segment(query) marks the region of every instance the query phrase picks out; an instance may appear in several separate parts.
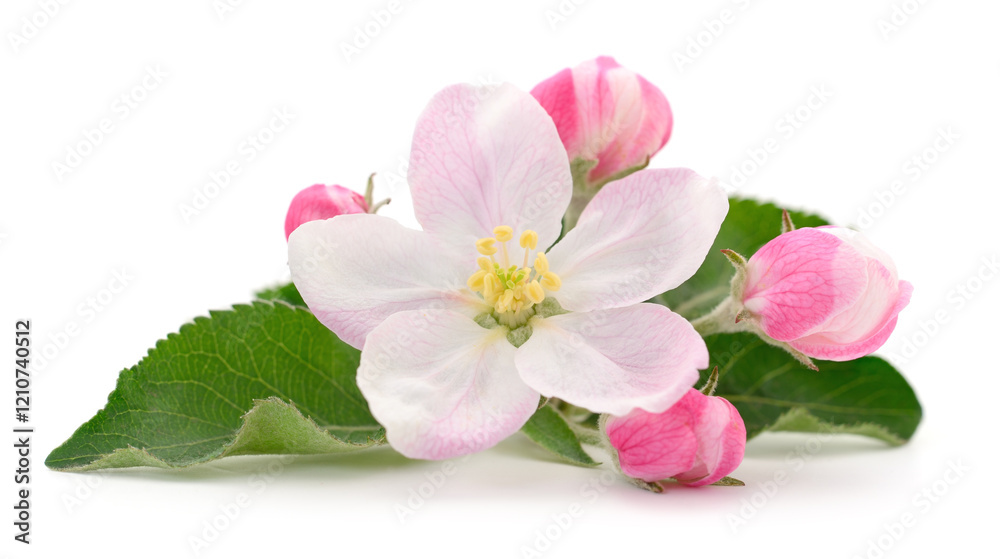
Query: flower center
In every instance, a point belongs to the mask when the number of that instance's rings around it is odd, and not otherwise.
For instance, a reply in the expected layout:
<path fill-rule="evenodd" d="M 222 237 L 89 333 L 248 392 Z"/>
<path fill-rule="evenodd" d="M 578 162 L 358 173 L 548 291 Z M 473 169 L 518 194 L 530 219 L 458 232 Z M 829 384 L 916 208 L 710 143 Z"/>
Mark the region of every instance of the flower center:
<path fill-rule="evenodd" d="M 531 230 L 526 230 L 520 235 L 519 244 L 525 250 L 521 266 L 511 262 L 507 243 L 513 239 L 513 229 L 508 226 L 497 226 L 493 232 L 495 237 L 481 238 L 475 244 L 481 256 L 477 260 L 479 269 L 469 277 L 467 284 L 470 289 L 481 294 L 485 303 L 492 306 L 498 323 L 514 328 L 523 325 L 534 313 L 533 306 L 542 302 L 546 296 L 546 291 L 557 291 L 562 284 L 558 275 L 551 271 L 545 254 L 539 251 L 533 260 L 534 268 L 528 267 L 530 254 L 537 246 L 538 234 Z"/>

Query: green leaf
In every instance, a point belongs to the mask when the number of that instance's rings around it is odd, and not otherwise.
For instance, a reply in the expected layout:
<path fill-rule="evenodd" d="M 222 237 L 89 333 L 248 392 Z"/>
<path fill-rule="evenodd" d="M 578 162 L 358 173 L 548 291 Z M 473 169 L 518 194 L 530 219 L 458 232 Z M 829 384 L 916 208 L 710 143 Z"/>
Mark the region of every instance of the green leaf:
<path fill-rule="evenodd" d="M 913 390 L 900 373 L 883 359 L 871 356 L 845 362 L 816 361 L 820 371 L 809 370 L 783 350 L 769 345 L 752 333 L 710 335 L 705 339 L 711 359 L 710 368 L 702 373 L 702 383 L 706 380 L 711 369 L 717 365 L 719 369 L 719 382 L 715 395 L 723 397 L 735 405 L 746 423 L 748 439 L 765 431 L 786 431 L 858 434 L 882 440 L 893 445 L 903 444 L 912 436 L 921 420 L 922 408 Z"/>
<path fill-rule="evenodd" d="M 360 354 L 319 323 L 308 310 L 279 303 L 257 302 L 201 317 L 159 342 L 140 363 L 122 372 L 106 406 L 49 455 L 45 465 L 58 470 L 82 470 L 133 466 L 182 467 L 230 455 L 253 454 L 307 454 L 353 451 L 384 443 L 384 432 L 372 416 L 354 381 Z"/>
<path fill-rule="evenodd" d="M 720 250 L 731 249 L 749 259 L 762 246 L 780 234 L 782 223 L 782 209 L 770 203 L 763 204 L 754 200 L 732 197 L 730 201 L 730 209 L 713 246 L 699 270 L 684 284 L 654 299 L 658 303 L 663 304 L 688 319 L 696 318 L 709 312 L 730 293 L 730 280 L 734 272 L 732 266 Z M 791 217 L 797 227 L 812 227 L 827 225 L 828 221 L 818 216 L 790 210 Z"/>
<path fill-rule="evenodd" d="M 255 294 L 256 299 L 267 301 L 281 301 L 294 306 L 307 307 L 307 306 L 293 282 L 261 290 Z"/>
<path fill-rule="evenodd" d="M 583 466 L 595 466 L 599 464 L 590 457 L 582 448 L 581 442 L 585 442 L 560 413 L 549 405 L 545 405 L 536 411 L 522 429 L 529 438 L 541 446 L 565 460 L 573 464 Z M 577 429 L 587 429 L 582 426 Z M 595 430 L 594 437 L 598 436 Z"/>

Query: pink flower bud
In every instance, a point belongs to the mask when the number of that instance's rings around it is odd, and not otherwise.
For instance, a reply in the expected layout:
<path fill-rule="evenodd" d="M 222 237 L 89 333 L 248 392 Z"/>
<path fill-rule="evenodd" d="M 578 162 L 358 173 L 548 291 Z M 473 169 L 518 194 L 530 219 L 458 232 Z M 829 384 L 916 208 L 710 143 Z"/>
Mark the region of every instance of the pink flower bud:
<path fill-rule="evenodd" d="M 908 304 L 913 289 L 910 283 L 899 280 L 893 260 L 858 232 L 846 228 L 828 226 L 817 228 L 802 228 L 782 234 L 765 245 L 747 261 L 742 304 L 765 335 L 789 345 L 809 357 L 838 361 L 850 360 L 869 354 L 883 345 L 895 327 L 898 313 Z"/>
<path fill-rule="evenodd" d="M 637 409 L 622 417 L 609 417 L 605 425 L 605 430 L 612 445 L 617 451 L 620 468 L 625 475 L 650 482 L 674 478 L 684 485 L 697 486 L 712 484 L 733 472 L 743 459 L 746 442 L 746 430 L 744 422 L 734 406 L 724 398 L 704 395 L 693 387 L 675 404 L 663 413 L 655 414 Z"/>
<path fill-rule="evenodd" d="M 567 68 L 537 85 L 531 92 L 552 118 L 571 161 L 579 159 L 596 162 L 587 175 L 587 186 L 599 186 L 623 172 L 643 165 L 666 144 L 672 129 L 672 112 L 664 94 L 641 76 L 620 66 L 613 58 L 604 56 L 584 63 L 572 69 Z"/>
<path fill-rule="evenodd" d="M 330 185 L 316 184 L 300 191 L 293 199 L 286 216 L 285 225 L 286 240 L 297 227 L 309 221 L 329 219 L 338 215 L 361 213 L 368 213 L 368 206 L 363 196 L 347 188 L 337 185 Z"/>

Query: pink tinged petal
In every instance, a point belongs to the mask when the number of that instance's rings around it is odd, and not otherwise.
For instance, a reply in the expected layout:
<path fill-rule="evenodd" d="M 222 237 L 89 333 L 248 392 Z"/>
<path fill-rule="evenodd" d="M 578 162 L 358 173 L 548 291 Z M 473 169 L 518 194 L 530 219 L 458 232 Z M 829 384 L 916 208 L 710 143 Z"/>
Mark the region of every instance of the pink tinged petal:
<path fill-rule="evenodd" d="M 569 153 L 571 160 L 578 156 L 580 150 L 577 146 L 584 141 L 581 126 L 573 77 L 573 70 L 566 68 L 555 75 L 542 82 L 532 89 L 531 93 L 550 116 L 554 122 L 561 140 Z"/>
<path fill-rule="evenodd" d="M 584 313 L 569 313 L 531 321 L 532 335 L 517 351 L 515 360 L 519 373 L 526 383 L 545 396 L 558 398 L 595 412 L 624 415 L 636 407 L 659 413 L 674 404 L 698 378 L 698 370 L 708 366 L 708 352 L 703 340 L 686 320 L 660 305 L 639 304 L 631 307 Z"/>
<path fill-rule="evenodd" d="M 893 260 L 888 254 L 873 244 L 869 239 L 859 232 L 848 228 L 836 226 L 821 226 L 816 229 L 835 236 L 840 239 L 853 248 L 865 258 L 871 260 L 875 260 L 881 263 L 891 274 L 894 278 L 898 277 L 897 270 Z"/>
<path fill-rule="evenodd" d="M 465 288 L 468 267 L 464 258 L 446 246 L 439 246 L 431 236 L 423 232 L 405 228 L 392 219 L 368 214 L 357 214 L 303 224 L 289 238 L 289 265 L 294 283 L 309 307 L 319 320 L 346 342 L 357 348 L 361 348 L 369 332 L 394 313 L 414 309 L 461 309 L 470 316 L 481 312 L 481 301 Z"/>
<path fill-rule="evenodd" d="M 758 317 L 760 326 L 768 336 L 780 341 L 790 341 L 807 334 L 833 316 L 855 304 L 863 294 L 867 283 L 866 261 L 858 252 L 835 236 L 818 229 L 802 228 L 781 235 L 766 244 L 748 260 L 746 286 L 743 299 L 744 306 Z"/>
<path fill-rule="evenodd" d="M 613 119 L 616 105 L 616 98 L 606 77 L 606 71 L 620 67 L 611 57 L 601 57 L 583 63 L 572 69 L 565 69 L 534 88 L 532 93 L 556 123 L 570 160 L 581 158 L 587 160 L 596 160 L 598 154 L 609 141 L 605 129 Z"/>
<path fill-rule="evenodd" d="M 604 125 L 602 133 L 607 143 L 597 155 L 598 165 L 590 171 L 589 180 L 596 182 L 609 178 L 623 171 L 643 164 L 664 146 L 672 129 L 672 113 L 666 98 L 660 90 L 640 76 L 626 69 L 619 67 L 607 73 L 607 79 L 615 101 L 613 117 Z"/>
<path fill-rule="evenodd" d="M 639 80 L 646 112 L 643 125 L 637 138 L 636 146 L 647 146 L 643 153 L 650 157 L 665 146 L 671 136 L 673 123 L 672 110 L 667 99 L 661 90 L 639 75 Z M 650 152 L 651 146 L 657 147 Z"/>
<path fill-rule="evenodd" d="M 697 271 L 711 246 L 728 211 L 728 199 L 720 186 L 687 169 L 654 169 L 640 171 L 608 184 L 598 192 L 583 211 L 577 225 L 547 254 L 551 270 L 561 276 L 563 286 L 553 295 L 567 310 L 582 311 L 629 306 L 643 301 L 680 285 Z"/>
<path fill-rule="evenodd" d="M 627 475 L 650 482 L 673 478 L 686 485 L 699 486 L 713 483 L 733 472 L 741 462 L 744 454 L 746 439 L 745 425 L 737 410 L 723 398 L 706 396 L 694 389 L 689 389 L 679 401 L 663 413 L 656 414 L 637 409 L 623 417 L 610 417 L 604 427 L 611 443 L 617 449 L 621 470 Z"/>
<path fill-rule="evenodd" d="M 830 343 L 850 343 L 870 336 L 877 331 L 888 321 L 899 297 L 900 283 L 895 272 L 876 260 L 868 259 L 865 265 L 867 283 L 861 295 L 853 304 L 814 328 L 806 334 L 821 333 Z"/>
<path fill-rule="evenodd" d="M 573 71 L 574 83 L 579 100 L 580 116 L 585 133 L 583 143 L 578 146 L 578 157 L 589 160 L 600 159 L 601 154 L 620 137 L 628 137 L 637 129 L 642 116 L 641 94 L 638 81 L 635 74 L 623 68 L 612 57 L 600 57 L 577 66 Z"/>
<path fill-rule="evenodd" d="M 857 358 L 872 352 L 884 343 L 894 328 L 898 314 L 908 303 L 913 287 L 908 283 L 899 281 L 895 266 L 890 257 L 856 231 L 838 227 L 822 227 L 814 229 L 801 229 L 778 237 L 751 258 L 745 306 L 761 316 L 761 325 L 767 334 L 788 344 L 811 357 L 843 361 Z M 762 289 L 755 289 L 757 283 L 774 284 Z M 795 274 L 786 272 L 794 267 Z"/>
<path fill-rule="evenodd" d="M 664 94 L 641 76 L 619 65 L 612 57 L 601 57 L 583 63 L 572 69 L 565 69 L 532 89 L 532 93 L 553 118 L 571 160 L 579 158 L 598 162 L 588 175 L 589 182 L 600 182 L 625 170 L 642 164 L 665 144 L 672 128 L 672 113 Z"/>
<path fill-rule="evenodd" d="M 871 313 L 867 316 L 854 315 L 858 322 L 866 325 L 875 324 L 874 329 L 863 335 L 852 339 L 853 335 L 846 336 L 841 332 L 827 332 L 814 334 L 789 342 L 794 348 L 812 357 L 835 361 L 846 361 L 859 358 L 875 351 L 883 345 L 894 330 L 898 315 L 908 304 L 914 287 L 907 281 L 899 281 L 896 297 L 887 300 L 892 302 L 886 314 L 874 320 L 877 314 Z M 884 307 L 886 299 L 878 301 L 879 307 Z M 859 305 L 858 314 L 864 312 L 864 307 Z"/>
<path fill-rule="evenodd" d="M 539 234 L 539 246 L 550 246 L 561 233 L 561 220 L 572 195 L 572 179 L 566 154 L 552 120 L 534 98 L 508 84 L 481 88 L 468 85 L 452 85 L 435 96 L 419 119 L 414 136 L 408 175 L 416 216 L 424 230 L 468 252 L 471 266 L 475 259 L 475 239 L 491 236 L 494 226 L 510 225 L 516 233 L 530 228 Z"/>
<path fill-rule="evenodd" d="M 676 476 L 691 469 L 695 462 L 698 450 L 698 441 L 691 425 L 695 421 L 686 407 L 679 402 L 669 411 L 662 414 L 653 414 L 639 409 L 623 417 L 610 416 L 605 425 L 606 432 L 613 447 L 617 450 L 621 471 L 628 476 L 650 482 L 656 482 Z"/>
<path fill-rule="evenodd" d="M 310 221 L 327 219 L 340 215 L 359 213 L 367 213 L 368 207 L 362 195 L 338 185 L 330 185 L 316 184 L 300 191 L 293 199 L 286 215 L 285 226 L 286 240 L 299 225 Z"/>
<path fill-rule="evenodd" d="M 503 328 L 484 329 L 466 316 L 448 310 L 403 311 L 390 317 L 370 333 L 363 348 L 358 376 L 358 385 L 369 404 L 373 416 L 385 427 L 388 441 L 394 449 L 411 458 L 440 460 L 467 454 L 488 448 L 519 430 L 536 410 L 540 395 L 521 380 L 514 365 L 514 347 L 508 342 Z"/>
<path fill-rule="evenodd" d="M 700 486 L 712 484 L 733 472 L 743 460 L 746 441 L 746 429 L 742 418 L 734 406 L 724 398 L 706 396 L 693 389 L 688 394 L 700 407 L 697 420 L 694 424 L 694 432 L 699 443 L 697 456 L 692 468 L 674 477 L 681 483 L 691 486 Z"/>

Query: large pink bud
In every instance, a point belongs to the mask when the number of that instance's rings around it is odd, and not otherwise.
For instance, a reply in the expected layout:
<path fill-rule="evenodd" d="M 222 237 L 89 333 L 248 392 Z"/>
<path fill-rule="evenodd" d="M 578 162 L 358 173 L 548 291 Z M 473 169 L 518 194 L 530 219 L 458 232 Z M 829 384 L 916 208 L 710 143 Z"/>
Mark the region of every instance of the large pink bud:
<path fill-rule="evenodd" d="M 840 227 L 827 226 L 818 228 L 802 228 L 782 234 L 763 246 L 746 264 L 746 275 L 742 290 L 741 302 L 750 319 L 768 336 L 810 357 L 838 361 L 852 360 L 871 353 L 882 346 L 894 329 L 899 312 L 908 304 L 913 288 L 910 283 L 898 279 L 897 270 L 891 258 L 856 231 Z"/>
<path fill-rule="evenodd" d="M 286 240 L 292 232 L 302 224 L 311 221 L 328 219 L 339 215 L 361 213 L 368 213 L 368 206 L 363 196 L 347 188 L 337 185 L 331 185 L 315 184 L 299 192 L 293 199 L 286 215 L 285 226 Z"/>
<path fill-rule="evenodd" d="M 672 478 L 685 485 L 700 486 L 715 483 L 735 470 L 743 459 L 746 442 L 746 430 L 744 422 L 734 406 L 724 398 L 706 395 L 692 388 L 675 404 L 663 413 L 655 414 L 637 409 L 622 417 L 609 417 L 605 424 L 605 432 L 617 452 L 620 469 L 625 475 L 651 483 Z"/>
<path fill-rule="evenodd" d="M 586 187 L 594 188 L 644 166 L 650 158 L 662 148 L 670 137 L 673 119 L 669 103 L 662 92 L 641 76 L 619 65 L 613 58 L 604 56 L 584 63 L 572 69 L 567 68 L 537 85 L 531 92 L 552 118 L 571 161 L 593 162 L 584 179 Z"/>

